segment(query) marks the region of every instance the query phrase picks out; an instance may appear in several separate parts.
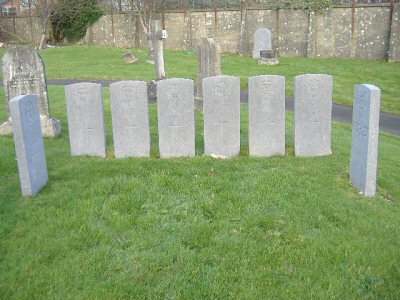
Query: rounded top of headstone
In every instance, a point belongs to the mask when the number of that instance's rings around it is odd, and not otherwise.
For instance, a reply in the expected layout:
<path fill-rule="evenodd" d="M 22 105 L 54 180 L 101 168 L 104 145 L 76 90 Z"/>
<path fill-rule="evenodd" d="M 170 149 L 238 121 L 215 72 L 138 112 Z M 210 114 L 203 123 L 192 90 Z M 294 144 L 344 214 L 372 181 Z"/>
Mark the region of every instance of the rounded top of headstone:
<path fill-rule="evenodd" d="M 135 80 L 121 80 L 123 81 L 118 81 L 110 84 L 109 86 L 110 88 L 113 87 L 117 88 L 119 87 L 123 87 L 127 85 L 134 86 L 139 86 L 137 87 L 143 86 L 147 86 L 147 82 L 143 81 Z"/>
<path fill-rule="evenodd" d="M 294 77 L 296 78 L 299 79 L 305 79 L 322 78 L 333 78 L 333 76 L 332 75 L 324 74 L 304 74 L 300 75 Z"/>
<path fill-rule="evenodd" d="M 42 60 L 39 54 L 33 49 L 26 46 L 16 46 L 7 50 L 2 59 L 3 63 L 8 60 L 10 59 L 14 59 L 16 57 L 27 58 L 26 61 L 29 62 L 28 58 L 29 59 L 32 60 L 32 58 Z"/>
<path fill-rule="evenodd" d="M 362 86 L 369 89 L 369 90 L 376 91 L 380 91 L 380 87 L 379 89 L 377 86 L 370 84 L 361 84 L 361 86 Z"/>
<path fill-rule="evenodd" d="M 69 88 L 80 87 L 84 86 L 87 87 L 97 87 L 102 85 L 98 83 L 88 82 L 78 82 L 80 83 L 76 83 L 65 86 Z"/>
<path fill-rule="evenodd" d="M 255 33 L 256 34 L 267 34 L 269 33 L 270 35 L 271 31 L 267 28 L 260 28 L 256 30 Z"/>
<path fill-rule="evenodd" d="M 195 82 L 191 79 L 183 78 L 167 78 L 169 79 L 164 79 L 157 82 L 157 84 L 168 84 L 176 82 Z"/>

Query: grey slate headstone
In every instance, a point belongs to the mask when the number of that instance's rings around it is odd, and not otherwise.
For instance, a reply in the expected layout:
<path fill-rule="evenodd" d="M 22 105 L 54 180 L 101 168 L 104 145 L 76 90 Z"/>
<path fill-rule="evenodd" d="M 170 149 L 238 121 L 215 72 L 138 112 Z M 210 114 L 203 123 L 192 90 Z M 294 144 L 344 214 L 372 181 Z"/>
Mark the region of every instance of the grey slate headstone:
<path fill-rule="evenodd" d="M 7 51 L 3 57 L 2 62 L 3 82 L 6 102 L 9 120 L 0 126 L 0 135 L 12 135 L 12 122 L 10 118 L 10 114 L 9 101 L 14 97 L 21 95 L 36 95 L 38 100 L 42 132 L 43 136 L 50 137 L 55 137 L 61 132 L 61 125 L 59 120 L 50 117 L 50 112 L 44 66 L 41 58 L 33 49 L 26 47 L 16 47 Z"/>
<path fill-rule="evenodd" d="M 157 82 L 158 116 L 159 148 L 161 158 L 184 157 L 190 157 L 195 155 L 195 130 L 194 107 L 194 84 L 193 80 L 176 78 L 163 80 Z"/>
<path fill-rule="evenodd" d="M 103 99 L 101 85 L 94 83 L 77 83 L 65 87 L 70 144 L 72 156 L 93 156 L 106 157 L 106 141 Z"/>
<path fill-rule="evenodd" d="M 352 122 L 353 125 L 351 158 L 350 167 L 350 180 L 353 185 L 366 196 L 374 196 L 376 192 L 377 164 L 378 156 L 379 121 L 380 106 L 381 90 L 375 86 L 367 84 L 355 85 L 355 91 Z"/>
<path fill-rule="evenodd" d="M 142 81 L 122 81 L 110 84 L 110 97 L 112 118 L 115 158 L 132 157 L 150 157 L 150 141 L 149 116 L 147 90 L 147 83 Z"/>
<path fill-rule="evenodd" d="M 44 147 L 40 124 L 40 119 L 39 108 L 36 95 L 23 95 L 14 98 L 9 102 L 10 112 L 12 119 L 13 131 L 21 188 L 23 196 L 34 196 L 44 187 L 48 180 L 48 174 Z"/>
<path fill-rule="evenodd" d="M 204 131 L 205 155 L 216 155 L 230 157 L 240 154 L 240 78 L 229 76 L 216 76 L 207 78 L 203 80 L 203 91 Z"/>
<path fill-rule="evenodd" d="M 252 156 L 264 156 L 285 155 L 285 78 L 282 76 L 268 75 L 262 75 L 249 78 L 249 154 Z"/>
<path fill-rule="evenodd" d="M 260 28 L 255 31 L 254 36 L 254 44 L 252 56 L 254 58 L 260 58 L 260 51 L 263 50 L 272 50 L 272 37 L 271 32 L 269 29 L 265 28 Z"/>
<path fill-rule="evenodd" d="M 197 90 L 197 96 L 201 99 L 203 94 L 202 91 L 202 83 L 203 79 L 208 77 L 221 75 L 220 54 L 220 46 L 216 43 L 214 39 L 210 38 L 201 38 L 198 48 L 198 67 Z"/>
<path fill-rule="evenodd" d="M 331 149 L 331 125 L 332 103 L 333 79 L 331 75 L 313 74 L 307 74 L 294 77 L 294 119 L 295 127 L 294 133 L 295 141 L 295 156 L 322 156 L 332 154 Z"/>

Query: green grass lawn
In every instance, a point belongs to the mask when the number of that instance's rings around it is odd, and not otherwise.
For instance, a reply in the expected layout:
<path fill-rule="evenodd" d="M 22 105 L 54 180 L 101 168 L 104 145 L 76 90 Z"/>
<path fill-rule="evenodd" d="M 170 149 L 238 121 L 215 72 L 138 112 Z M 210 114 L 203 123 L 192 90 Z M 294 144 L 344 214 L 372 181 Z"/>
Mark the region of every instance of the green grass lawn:
<path fill-rule="evenodd" d="M 258 65 L 256 60 L 249 57 L 241 57 L 234 55 L 222 55 L 221 64 L 223 74 L 241 77 L 241 90 L 247 90 L 248 77 L 264 74 L 273 74 L 286 76 L 286 87 L 287 95 L 293 95 L 293 76 L 309 73 L 320 73 L 334 75 L 334 102 L 352 106 L 354 91 L 354 85 L 364 83 L 374 84 L 382 89 L 382 95 L 381 110 L 400 115 L 400 64 L 381 61 L 367 61 L 335 58 L 321 59 L 311 59 L 296 57 L 280 57 L 280 64 L 275 66 Z M 134 54 L 141 60 L 135 65 L 127 65 L 122 63 L 121 56 L 129 50 L 104 47 L 73 46 L 50 49 L 40 53 L 45 62 L 48 79 L 125 79 L 148 80 L 155 78 L 155 67 L 145 62 L 147 50 L 143 49 L 133 49 Z M 197 54 L 188 55 L 186 51 L 175 51 L 165 50 L 166 77 L 190 78 L 196 80 L 197 76 Z M 5 51 L 0 49 L 1 57 Z"/>
<path fill-rule="evenodd" d="M 351 143 L 351 126 L 333 122 L 333 156 L 317 158 L 299 158 L 293 156 L 293 114 L 287 113 L 287 156 L 270 158 L 248 158 L 248 113 L 246 105 L 242 105 L 241 128 L 241 156 L 230 160 L 217 160 L 203 156 L 202 115 L 196 114 L 196 158 L 158 159 L 156 105 L 150 105 L 152 156 L 147 159 L 113 159 L 108 88 L 105 92 L 108 155 L 106 159 L 70 157 L 64 93 L 63 87 L 49 86 L 52 115 L 61 120 L 63 128 L 60 138 L 45 140 L 50 182 L 35 198 L 21 198 L 13 138 L 0 137 L 0 299 L 56 298 L 61 299 L 119 299 L 123 298 L 154 299 L 164 298 L 201 299 L 215 298 L 266 299 L 400 299 L 400 184 L 400 159 L 398 155 L 400 138 L 380 132 L 378 175 L 378 195 L 373 198 L 365 198 L 349 185 L 349 158 Z M 6 119 L 6 112 L 0 109 L 0 120 Z"/>

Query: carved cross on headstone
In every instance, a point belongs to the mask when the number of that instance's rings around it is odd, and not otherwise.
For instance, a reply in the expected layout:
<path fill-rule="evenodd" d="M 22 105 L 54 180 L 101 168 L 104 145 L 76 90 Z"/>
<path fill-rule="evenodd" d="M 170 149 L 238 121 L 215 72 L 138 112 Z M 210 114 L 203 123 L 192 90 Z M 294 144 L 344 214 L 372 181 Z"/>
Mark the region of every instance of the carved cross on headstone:
<path fill-rule="evenodd" d="M 154 55 L 156 71 L 156 80 L 161 80 L 166 78 L 165 73 L 164 63 L 163 50 L 163 41 L 167 38 L 167 34 L 166 30 L 162 30 L 160 20 L 153 20 L 151 23 L 151 34 L 150 36 L 153 44 L 154 50 Z"/>

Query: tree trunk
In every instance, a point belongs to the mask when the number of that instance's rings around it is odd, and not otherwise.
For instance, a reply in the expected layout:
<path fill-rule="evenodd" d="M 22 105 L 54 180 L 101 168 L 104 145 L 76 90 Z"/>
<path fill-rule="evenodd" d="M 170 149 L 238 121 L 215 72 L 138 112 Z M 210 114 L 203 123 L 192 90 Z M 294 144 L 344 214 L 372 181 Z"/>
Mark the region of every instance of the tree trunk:
<path fill-rule="evenodd" d="M 44 44 L 46 36 L 45 34 L 42 34 L 41 39 L 39 45 L 39 50 L 43 50 L 44 48 Z"/>
<path fill-rule="evenodd" d="M 150 34 L 147 34 L 148 53 L 148 57 L 147 62 L 151 64 L 155 64 L 154 56 L 154 48 L 153 41 Z"/>

